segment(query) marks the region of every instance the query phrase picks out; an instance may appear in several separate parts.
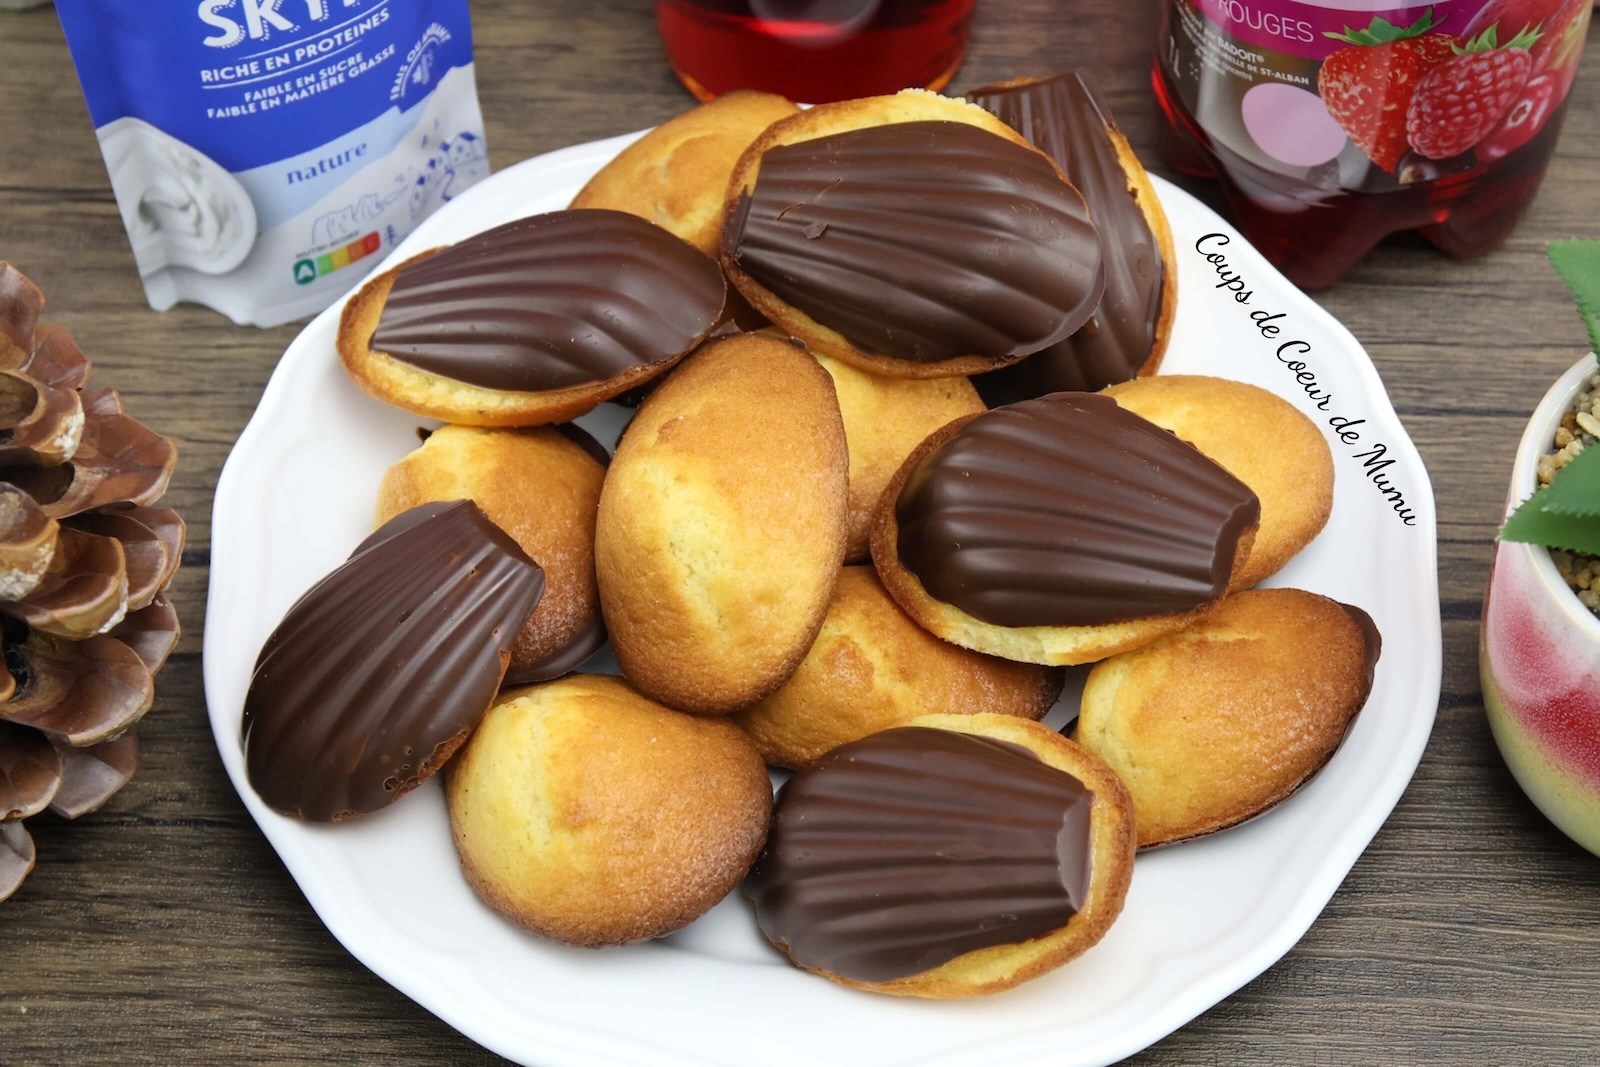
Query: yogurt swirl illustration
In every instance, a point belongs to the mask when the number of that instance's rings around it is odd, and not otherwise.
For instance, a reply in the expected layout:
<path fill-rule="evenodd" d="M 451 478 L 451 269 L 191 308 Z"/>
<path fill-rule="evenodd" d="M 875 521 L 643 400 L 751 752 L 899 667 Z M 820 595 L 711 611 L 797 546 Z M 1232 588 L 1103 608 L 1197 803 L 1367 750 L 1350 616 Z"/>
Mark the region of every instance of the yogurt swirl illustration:
<path fill-rule="evenodd" d="M 102 126 L 97 133 L 113 187 L 141 275 L 148 276 L 176 266 L 208 274 L 224 274 L 237 268 L 249 253 L 256 239 L 257 221 L 255 208 L 246 190 L 227 170 L 203 153 L 140 119 L 125 117 Z"/>

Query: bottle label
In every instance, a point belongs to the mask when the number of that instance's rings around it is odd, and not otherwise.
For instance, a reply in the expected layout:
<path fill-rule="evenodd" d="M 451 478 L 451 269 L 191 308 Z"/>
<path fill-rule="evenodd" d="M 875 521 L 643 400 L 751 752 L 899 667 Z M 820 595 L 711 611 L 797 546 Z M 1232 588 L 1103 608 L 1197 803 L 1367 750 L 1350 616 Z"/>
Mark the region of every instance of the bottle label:
<path fill-rule="evenodd" d="M 1169 0 L 1160 41 L 1160 61 L 1168 82 L 1207 138 L 1247 161 L 1276 174 L 1331 188 L 1381 190 L 1489 164 L 1525 146 L 1556 116 L 1576 74 L 1592 0 L 1443 0 L 1411 4 L 1381 0 Z"/>
<path fill-rule="evenodd" d="M 149 302 L 160 311 L 181 300 L 204 303 L 243 323 L 272 326 L 319 310 L 344 293 L 433 210 L 488 174 L 489 165 L 475 86 L 467 0 L 126 0 L 60 0 L 57 6 Z"/>

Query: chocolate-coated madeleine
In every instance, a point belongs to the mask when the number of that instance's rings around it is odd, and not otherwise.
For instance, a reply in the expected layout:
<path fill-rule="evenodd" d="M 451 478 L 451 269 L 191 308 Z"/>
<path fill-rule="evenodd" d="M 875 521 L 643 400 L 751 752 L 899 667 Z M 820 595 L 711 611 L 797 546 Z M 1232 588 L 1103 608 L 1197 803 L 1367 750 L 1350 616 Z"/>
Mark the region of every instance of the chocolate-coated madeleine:
<path fill-rule="evenodd" d="M 1250 550 L 1260 506 L 1249 488 L 1198 450 L 1098 393 L 1059 393 L 990 411 L 953 424 L 933 435 L 908 459 L 882 497 L 873 532 L 872 557 L 887 590 L 916 621 L 947 641 L 1004 658 L 1056 665 L 1090 662 L 1182 627 L 1220 600 Z"/>
<path fill-rule="evenodd" d="M 1253 586 L 1281 569 L 1322 531 L 1332 511 L 1334 468 L 1330 446 L 1318 426 L 1288 401 L 1257 386 L 1208 376 L 1165 375 L 1112 386 L 1103 391 L 1122 407 L 1171 431 L 1200 450 L 1250 487 L 1260 500 L 1261 520 L 1249 554 L 1232 583 L 1234 590 Z"/>
<path fill-rule="evenodd" d="M 346 562 L 313 586 L 289 610 L 262 648 L 245 701 L 242 726 L 247 775 L 258 796 L 277 812 L 310 821 L 337 821 L 383 808 L 436 772 L 466 739 L 491 704 L 508 664 L 512 643 L 543 590 L 543 574 L 514 541 L 469 501 L 425 504 L 397 516 L 364 541 Z"/>
<path fill-rule="evenodd" d="M 574 199 L 569 207 L 611 209 L 639 216 L 662 226 L 713 258 L 718 254 L 722 210 L 727 183 L 741 154 L 771 124 L 798 112 L 794 104 L 780 96 L 755 91 L 734 91 L 683 112 L 635 140 L 595 174 Z"/>
<path fill-rule="evenodd" d="M 1060 694 L 1064 678 L 1058 669 L 1014 662 L 972 652 L 936 638 L 905 615 L 883 589 L 871 565 L 845 567 L 840 574 L 823 626 L 801 665 L 781 689 L 735 715 L 734 720 L 750 734 L 767 763 L 792 768 L 806 767 L 837 746 L 931 713 L 1008 715 L 1033 720 L 1043 718 Z"/>
<path fill-rule="evenodd" d="M 470 498 L 544 570 L 544 594 L 515 637 L 504 685 L 520 685 L 549 679 L 574 670 L 600 648 L 605 638 L 594 571 L 594 529 L 607 455 L 602 447 L 577 426 L 494 429 L 447 426 L 438 429 L 418 448 L 388 469 L 378 489 L 377 524 L 425 502 Z"/>
<path fill-rule="evenodd" d="M 1193 626 L 1097 664 L 1087 678 L 1074 737 L 1115 769 L 1133 798 L 1141 847 L 1177 841 L 1231 827 L 1283 801 L 1329 761 L 1369 696 L 1381 647 L 1380 635 L 1366 611 L 1294 588 L 1237 592 Z"/>
<path fill-rule="evenodd" d="M 1043 78 L 1024 78 L 972 90 L 966 98 L 999 117 L 1057 163 L 1084 198 L 1104 242 L 1105 291 L 1093 316 L 1075 334 L 1015 365 L 980 378 L 975 384 L 992 406 L 1061 391 L 1093 391 L 1113 383 L 1156 373 L 1164 354 L 1177 304 L 1177 269 L 1169 225 L 1145 171 L 1084 75 L 1074 72 Z"/>
<path fill-rule="evenodd" d="M 747 871 L 765 839 L 772 802 L 770 783 L 758 754 L 745 736 L 728 721 L 686 715 L 650 701 L 614 676 L 571 675 L 561 680 L 503 693 L 445 776 L 446 793 L 453 834 L 466 878 L 481 898 L 502 915 L 541 935 L 582 946 L 616 945 L 662 936 L 689 924 L 728 894 Z"/>
<path fill-rule="evenodd" d="M 850 987 L 897 995 L 947 999 L 998 992 L 1057 968 L 1096 944 L 1119 914 L 1130 882 L 1135 848 L 1132 804 L 1114 773 L 1098 758 L 1041 724 L 1009 717 L 933 715 L 841 746 L 791 778 L 778 793 L 771 833 L 746 887 L 762 932 L 797 965 Z"/>
<path fill-rule="evenodd" d="M 622 674 L 646 695 L 681 710 L 724 714 L 748 705 L 780 687 L 799 665 L 822 623 L 844 553 L 847 492 L 847 456 L 843 426 L 831 379 L 815 360 L 797 346 L 760 334 L 741 334 L 710 342 L 686 360 L 646 399 L 620 441 L 602 489 L 596 533 L 596 565 L 604 617 Z"/>
<path fill-rule="evenodd" d="M 955 377 L 1005 366 L 1069 337 L 1092 315 L 1104 289 L 1101 240 L 1082 197 L 1054 163 L 984 109 L 914 89 L 890 96 L 823 105 L 774 124 L 745 152 L 731 180 L 720 255 L 729 279 L 759 312 L 812 349 L 874 373 L 902 377 Z"/>
<path fill-rule="evenodd" d="M 954 419 L 984 410 L 984 406 L 970 380 L 962 377 L 931 379 L 896 379 L 868 373 L 850 364 L 819 353 L 816 357 L 832 378 L 840 406 L 849 455 L 849 528 L 845 558 L 853 562 L 869 558 L 870 529 L 880 496 L 907 456 L 928 436 Z"/>
<path fill-rule="evenodd" d="M 666 230 L 621 211 L 566 210 L 519 219 L 414 258 L 367 281 L 343 308 L 337 346 L 346 371 L 365 391 L 404 410 L 467 426 L 524 426 L 569 421 L 607 399 L 661 375 L 704 338 L 723 315 L 727 286 L 715 262 Z"/>

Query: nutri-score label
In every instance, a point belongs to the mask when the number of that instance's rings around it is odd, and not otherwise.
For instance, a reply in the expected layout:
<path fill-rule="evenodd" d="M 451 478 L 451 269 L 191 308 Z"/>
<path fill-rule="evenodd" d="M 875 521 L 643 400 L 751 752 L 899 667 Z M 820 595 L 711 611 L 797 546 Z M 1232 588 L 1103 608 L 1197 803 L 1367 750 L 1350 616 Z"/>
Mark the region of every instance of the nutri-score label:
<path fill-rule="evenodd" d="M 1212 141 L 1266 170 L 1321 185 L 1370 188 L 1496 161 L 1528 143 L 1558 109 L 1576 74 L 1592 0 L 1442 0 L 1397 5 L 1391 0 L 1169 0 L 1159 48 L 1163 70 L 1187 110 Z"/>

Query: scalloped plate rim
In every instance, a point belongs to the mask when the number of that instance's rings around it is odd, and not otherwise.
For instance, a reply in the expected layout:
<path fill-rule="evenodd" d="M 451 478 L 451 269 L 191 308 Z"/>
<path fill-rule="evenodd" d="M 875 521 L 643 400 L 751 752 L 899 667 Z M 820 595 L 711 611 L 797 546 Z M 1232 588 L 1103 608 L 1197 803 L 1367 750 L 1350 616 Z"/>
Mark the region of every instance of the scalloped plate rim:
<path fill-rule="evenodd" d="M 345 302 L 341 299 L 314 319 L 291 344 L 221 472 L 213 508 L 212 571 L 205 636 L 204 671 L 208 710 L 218 748 L 235 788 L 328 929 L 356 958 L 397 989 L 474 1041 L 512 1060 L 544 1067 L 650 1062 L 687 1064 L 736 1062 L 684 1054 L 621 1032 L 600 1032 L 522 1013 L 515 1034 L 485 1016 L 484 1000 L 443 984 L 395 941 L 371 937 L 370 917 L 351 907 L 340 884 L 323 877 L 303 848 L 306 834 L 330 831 L 303 826 L 266 811 L 243 778 L 238 742 L 236 702 L 224 698 L 253 658 L 253 650 L 236 649 L 226 620 L 237 601 L 241 576 L 248 571 L 244 536 L 236 537 L 235 503 L 252 489 L 252 466 L 273 455 L 270 437 L 281 419 L 292 418 L 291 370 L 318 357 L 304 338 L 334 321 Z M 1183 982 L 1131 1028 L 1074 1045 L 1070 1033 L 1032 1029 L 987 1052 L 1005 1055 L 981 1060 L 985 1064 L 1092 1066 L 1116 1061 L 1154 1043 L 1226 998 L 1286 954 L 1315 920 L 1398 801 L 1421 758 L 1436 713 L 1442 666 L 1432 490 L 1420 457 L 1398 421 L 1376 369 L 1356 339 L 1339 322 L 1282 278 L 1226 223 L 1187 193 L 1152 175 L 1159 197 L 1170 213 L 1195 214 L 1233 239 L 1230 248 L 1261 285 L 1337 341 L 1363 386 L 1369 412 L 1382 421 L 1426 537 L 1413 578 L 1435 610 L 1421 612 L 1421 639 L 1404 643 L 1385 633 L 1390 658 L 1402 648 L 1416 657 L 1412 694 L 1396 696 L 1415 701 L 1390 763 L 1350 816 L 1334 846 L 1324 850 L 1313 871 L 1301 871 L 1293 904 L 1269 930 L 1254 933 L 1250 945 Z M 429 218 L 376 270 L 382 270 L 422 247 L 475 205 L 553 172 L 594 169 L 646 130 L 536 156 L 492 176 Z M 956 1048 L 911 1062 L 933 1065 L 966 1062 L 970 1051 Z M 1180 302 L 1206 299 L 1194 284 L 1185 284 Z"/>

